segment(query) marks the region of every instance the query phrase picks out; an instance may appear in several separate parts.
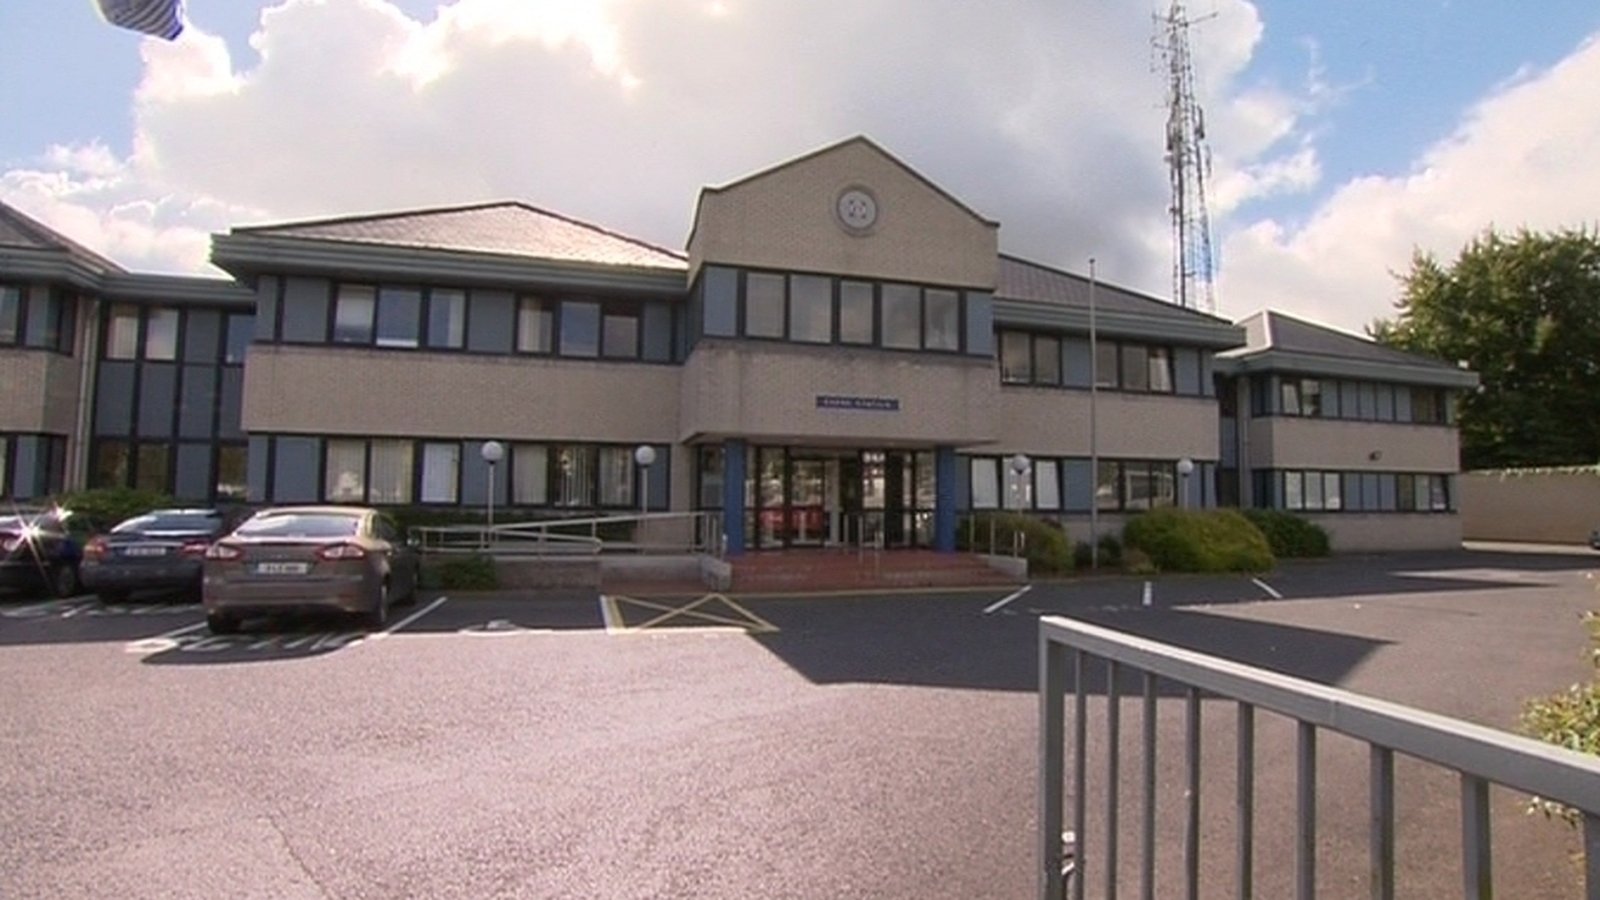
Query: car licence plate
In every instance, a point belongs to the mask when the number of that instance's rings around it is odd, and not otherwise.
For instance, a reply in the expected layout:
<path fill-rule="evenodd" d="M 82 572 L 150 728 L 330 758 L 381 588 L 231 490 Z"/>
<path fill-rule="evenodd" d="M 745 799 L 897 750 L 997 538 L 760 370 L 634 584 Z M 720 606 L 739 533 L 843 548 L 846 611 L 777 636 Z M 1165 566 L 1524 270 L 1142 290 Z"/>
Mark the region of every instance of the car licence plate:
<path fill-rule="evenodd" d="M 268 575 L 303 575 L 309 571 L 309 564 L 304 562 L 262 562 L 255 565 L 255 574 Z"/>
<path fill-rule="evenodd" d="M 131 557 L 155 557 L 165 555 L 167 551 L 166 547 L 154 546 L 133 546 L 124 548 L 123 555 Z"/>

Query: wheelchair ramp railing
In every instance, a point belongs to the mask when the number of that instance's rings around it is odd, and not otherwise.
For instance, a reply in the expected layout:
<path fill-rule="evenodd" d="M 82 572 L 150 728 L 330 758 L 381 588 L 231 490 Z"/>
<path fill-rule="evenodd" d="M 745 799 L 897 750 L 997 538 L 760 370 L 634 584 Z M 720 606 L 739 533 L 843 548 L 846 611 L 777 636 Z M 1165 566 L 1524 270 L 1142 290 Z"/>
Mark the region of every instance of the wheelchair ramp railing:
<path fill-rule="evenodd" d="M 1137 885 L 1129 896 L 1160 897 L 1255 896 L 1256 713 L 1268 711 L 1293 721 L 1295 730 L 1293 892 L 1301 900 L 1314 897 L 1317 885 L 1317 754 L 1319 734 L 1337 734 L 1365 743 L 1368 755 L 1368 896 L 1388 900 L 1396 895 L 1396 754 L 1424 762 L 1452 774 L 1459 784 L 1460 887 L 1463 898 L 1487 898 L 1493 895 L 1489 786 L 1498 785 L 1568 806 L 1580 818 L 1583 830 L 1585 896 L 1600 900 L 1600 759 L 1545 743 L 1066 618 L 1048 617 L 1039 620 L 1040 682 L 1038 884 L 1040 900 L 1118 895 L 1121 762 L 1121 683 L 1142 675 L 1142 792 L 1135 798 L 1138 823 Z M 1233 817 L 1233 846 L 1222 850 L 1224 863 L 1231 859 L 1232 889 L 1200 884 L 1203 780 L 1200 760 L 1202 697 L 1234 702 L 1236 738 L 1234 794 L 1220 803 Z M 1156 889 L 1156 847 L 1158 691 L 1176 689 L 1184 702 L 1183 792 L 1168 799 L 1182 824 L 1181 889 Z M 1105 772 L 1096 772 L 1096 799 L 1105 803 L 1098 827 L 1089 831 L 1088 708 L 1086 684 L 1101 683 L 1105 692 L 1103 727 Z M 1075 871 L 1063 895 L 1062 840 L 1064 826 L 1076 832 Z M 1067 688 L 1071 683 L 1071 823 L 1065 823 Z M 1431 858 L 1425 864 L 1436 867 L 1449 862 Z"/>
<path fill-rule="evenodd" d="M 477 554 L 524 557 L 592 555 L 606 553 L 723 555 L 725 542 L 719 512 L 666 512 L 662 513 L 640 513 L 514 522 L 486 525 L 417 526 L 410 530 L 422 552 L 438 554 Z"/>

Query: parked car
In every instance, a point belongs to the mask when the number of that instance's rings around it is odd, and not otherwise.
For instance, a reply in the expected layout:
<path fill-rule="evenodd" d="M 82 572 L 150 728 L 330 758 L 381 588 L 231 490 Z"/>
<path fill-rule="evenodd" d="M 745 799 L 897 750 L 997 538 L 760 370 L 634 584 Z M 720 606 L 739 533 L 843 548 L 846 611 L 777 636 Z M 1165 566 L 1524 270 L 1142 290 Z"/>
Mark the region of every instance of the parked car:
<path fill-rule="evenodd" d="M 81 548 L 77 540 L 68 532 L 66 524 L 70 512 L 57 508 L 14 508 L 0 511 L 0 589 L 19 590 L 42 589 L 62 598 L 74 596 L 80 590 L 78 577 Z"/>
<path fill-rule="evenodd" d="M 155 589 L 185 592 L 199 599 L 204 556 L 211 543 L 227 532 L 227 517 L 217 509 L 158 509 L 116 524 L 107 534 L 94 537 L 84 546 L 79 574 L 84 587 L 95 592 L 104 603 L 123 602 L 134 590 Z"/>
<path fill-rule="evenodd" d="M 249 616 L 327 611 L 358 615 L 367 627 L 377 629 L 385 626 L 390 605 L 415 601 L 420 563 L 416 549 L 402 537 L 390 516 L 371 508 L 336 506 L 279 507 L 260 511 L 210 546 L 204 558 L 203 601 L 210 630 L 217 634 L 234 633 Z"/>

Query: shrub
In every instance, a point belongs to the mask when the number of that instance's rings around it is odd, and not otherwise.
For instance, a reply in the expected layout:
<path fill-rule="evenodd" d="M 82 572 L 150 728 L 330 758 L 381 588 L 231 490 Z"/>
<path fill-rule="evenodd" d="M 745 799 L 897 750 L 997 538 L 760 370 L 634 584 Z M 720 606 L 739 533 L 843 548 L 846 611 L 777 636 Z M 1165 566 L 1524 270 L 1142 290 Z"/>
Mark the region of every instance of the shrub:
<path fill-rule="evenodd" d="M 106 531 L 120 522 L 158 508 L 174 506 L 175 502 L 171 496 L 160 492 L 125 487 L 85 490 L 65 495 L 58 499 L 59 506 L 72 512 L 68 527 L 76 533 L 97 533 Z"/>
<path fill-rule="evenodd" d="M 1123 564 L 1123 548 L 1120 539 L 1114 534 L 1105 534 L 1100 537 L 1097 543 L 1099 548 L 1098 557 L 1098 565 L 1102 568 L 1117 568 Z M 1087 541 L 1078 541 L 1073 547 L 1073 558 L 1075 566 L 1079 569 L 1089 569 L 1095 566 L 1097 561 L 1093 552 L 1093 546 Z"/>
<path fill-rule="evenodd" d="M 1015 545 L 1016 536 L 1020 534 L 1023 542 L 1023 555 L 1028 561 L 1030 574 L 1043 575 L 1072 572 L 1074 559 L 1072 548 L 1064 531 L 1053 523 L 1032 516 L 1009 512 L 987 512 L 968 517 L 958 527 L 958 548 L 974 552 L 994 552 L 1007 555 Z"/>
<path fill-rule="evenodd" d="M 1299 516 L 1279 510 L 1261 509 L 1247 509 L 1242 512 L 1265 536 L 1274 555 L 1281 558 L 1320 557 L 1329 555 L 1330 550 L 1329 537 L 1325 529 Z"/>
<path fill-rule="evenodd" d="M 499 584 L 493 561 L 490 557 L 478 553 L 467 556 L 455 556 L 429 562 L 424 568 L 423 577 L 425 587 L 446 590 L 492 590 L 498 588 Z"/>
<path fill-rule="evenodd" d="M 1142 551 L 1156 570 L 1191 572 L 1262 571 L 1272 568 L 1274 558 L 1265 536 L 1247 519 L 1235 510 L 1189 510 L 1166 508 L 1143 513 L 1130 520 L 1125 527 L 1123 537 L 1127 546 Z"/>
<path fill-rule="evenodd" d="M 1600 755 L 1600 681 L 1593 678 L 1586 684 L 1575 684 L 1561 692 L 1526 702 L 1521 720 L 1522 731 L 1533 737 L 1581 753 Z M 1578 811 L 1555 802 L 1536 797 L 1529 801 L 1529 811 L 1543 813 L 1546 817 L 1562 819 L 1575 826 L 1581 821 Z M 1585 613 L 1584 622 L 1591 646 L 1588 656 L 1591 666 L 1600 672 L 1600 613 Z"/>

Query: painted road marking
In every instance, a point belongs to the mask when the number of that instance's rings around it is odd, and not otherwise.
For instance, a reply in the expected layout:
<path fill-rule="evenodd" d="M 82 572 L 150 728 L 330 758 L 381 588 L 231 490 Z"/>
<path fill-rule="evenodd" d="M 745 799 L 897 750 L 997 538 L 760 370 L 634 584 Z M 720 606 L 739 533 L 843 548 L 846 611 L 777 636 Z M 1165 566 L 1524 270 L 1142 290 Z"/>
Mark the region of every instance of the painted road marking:
<path fill-rule="evenodd" d="M 147 654 L 161 652 L 179 647 L 179 642 L 175 639 L 205 626 L 204 621 L 169 631 L 160 635 L 133 641 L 125 645 L 125 652 Z"/>
<path fill-rule="evenodd" d="M 374 643 L 402 629 L 442 605 L 448 600 L 448 596 L 440 596 L 428 605 L 395 622 L 384 629 L 370 636 Z"/>
<path fill-rule="evenodd" d="M 983 614 L 988 615 L 1002 608 L 1020 598 L 1031 590 L 1032 585 L 1028 584 L 1017 590 L 1011 594 L 992 604 L 983 610 Z"/>
<path fill-rule="evenodd" d="M 1283 594 L 1259 578 L 1252 578 L 1253 583 L 1275 599 L 1283 599 Z"/>
<path fill-rule="evenodd" d="M 654 630 L 675 633 L 726 633 L 730 634 L 775 633 L 779 628 L 722 593 L 709 593 L 685 605 L 675 606 L 648 600 L 617 595 L 603 595 L 603 609 L 609 634 L 626 634 Z M 654 611 L 658 614 L 636 625 L 627 626 L 621 603 Z M 718 601 L 742 618 L 736 618 L 707 611 L 700 607 Z M 711 625 L 662 627 L 664 623 L 676 618 L 684 618 L 714 623 Z"/>
<path fill-rule="evenodd" d="M 191 604 L 121 604 L 105 605 L 94 599 L 71 598 L 54 600 L 0 610 L 0 616 L 13 619 L 57 618 L 62 619 L 75 618 L 80 616 L 101 617 L 174 615 L 192 612 L 197 608 Z"/>
<path fill-rule="evenodd" d="M 1153 598 L 1153 582 L 1146 580 L 1143 585 L 1142 604 L 1145 608 L 1152 606 Z"/>

